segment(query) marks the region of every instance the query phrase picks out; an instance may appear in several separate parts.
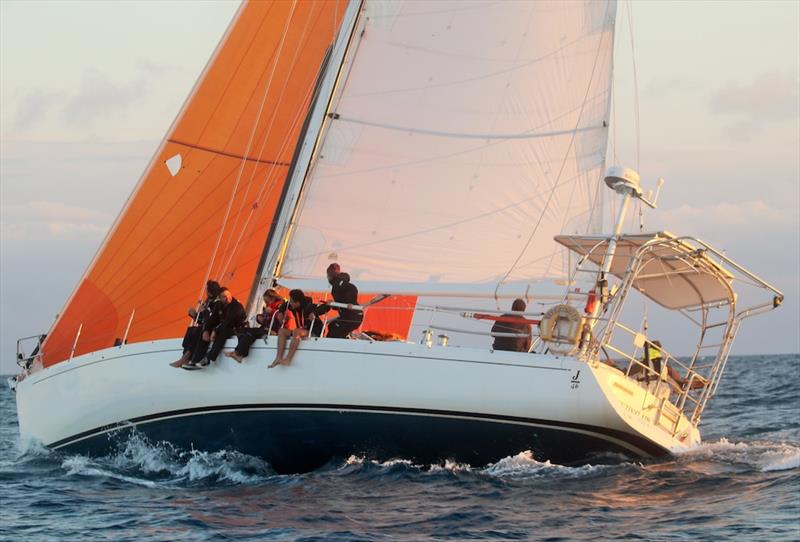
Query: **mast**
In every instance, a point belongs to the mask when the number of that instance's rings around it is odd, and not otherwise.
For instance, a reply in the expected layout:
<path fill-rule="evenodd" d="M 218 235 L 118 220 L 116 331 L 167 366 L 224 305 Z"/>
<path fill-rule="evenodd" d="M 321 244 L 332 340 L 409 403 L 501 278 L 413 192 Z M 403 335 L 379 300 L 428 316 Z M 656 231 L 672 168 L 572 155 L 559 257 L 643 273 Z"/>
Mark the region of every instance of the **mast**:
<path fill-rule="evenodd" d="M 266 255 L 277 230 L 279 220 L 289 189 L 290 183 L 285 183 L 282 188 L 277 211 L 273 217 L 258 266 L 255 273 L 252 286 L 249 293 L 246 308 L 248 315 L 251 309 L 257 310 L 256 296 L 266 262 Z M 329 48 L 322 62 L 311 100 L 312 107 L 310 107 L 302 126 L 299 140 L 295 150 L 287 176 L 291 180 L 296 170 L 300 153 L 304 145 L 311 121 L 314 115 L 316 102 L 319 98 L 322 84 L 327 69 L 331 59 L 332 47 Z"/>
<path fill-rule="evenodd" d="M 345 60 L 353 42 L 364 0 L 352 0 L 348 5 L 337 39 L 324 61 L 310 111 L 306 119 L 300 141 L 293 158 L 289 174 L 291 180 L 285 185 L 279 206 L 279 211 L 273 220 L 248 299 L 247 308 L 248 314 L 257 310 L 257 301 L 261 288 L 267 284 L 271 286 L 278 267 L 288 245 L 292 222 L 302 200 L 301 195 L 309 171 L 320 144 L 325 121 L 341 76 Z M 269 279 L 264 273 L 269 269 Z"/>
<path fill-rule="evenodd" d="M 663 184 L 663 179 L 659 179 L 658 188 L 655 198 L 651 199 L 652 190 L 648 197 L 643 194 L 640 184 L 640 177 L 638 173 L 630 169 L 615 166 L 610 168 L 605 178 L 606 185 L 623 197 L 613 234 L 609 238 L 607 249 L 602 261 L 599 277 L 596 286 L 601 302 L 597 304 L 592 314 L 593 319 L 597 316 L 607 301 L 607 293 L 608 282 L 607 277 L 611 269 L 614 259 L 617 245 L 621 235 L 629 205 L 632 198 L 638 199 L 651 208 L 655 209 L 660 189 Z"/>

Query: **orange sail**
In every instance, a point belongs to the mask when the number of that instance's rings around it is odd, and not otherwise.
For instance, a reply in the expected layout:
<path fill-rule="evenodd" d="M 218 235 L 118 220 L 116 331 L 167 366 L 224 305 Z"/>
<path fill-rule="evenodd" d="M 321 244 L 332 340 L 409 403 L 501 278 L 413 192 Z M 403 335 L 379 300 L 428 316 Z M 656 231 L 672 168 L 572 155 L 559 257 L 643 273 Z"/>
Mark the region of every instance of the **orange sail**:
<path fill-rule="evenodd" d="M 128 343 L 181 336 L 187 324 L 186 310 L 197 303 L 207 278 L 218 280 L 243 302 L 247 299 L 285 183 L 291 162 L 328 49 L 335 40 L 348 1 L 344 0 L 309 0 L 295 1 L 245 1 L 183 108 L 94 259 L 50 331 L 42 348 L 44 365 L 49 366 L 69 358 L 75 343 L 75 356 L 111 346 L 124 336 L 129 323 Z"/>

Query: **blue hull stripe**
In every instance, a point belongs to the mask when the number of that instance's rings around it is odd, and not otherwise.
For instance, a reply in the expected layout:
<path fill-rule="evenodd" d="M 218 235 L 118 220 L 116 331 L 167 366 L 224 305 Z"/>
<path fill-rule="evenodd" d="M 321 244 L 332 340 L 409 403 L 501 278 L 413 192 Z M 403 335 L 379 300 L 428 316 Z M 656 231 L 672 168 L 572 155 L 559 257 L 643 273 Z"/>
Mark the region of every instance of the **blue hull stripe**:
<path fill-rule="evenodd" d="M 53 443 L 48 446 L 93 454 L 106 453 L 114 446 L 110 435 L 134 428 L 155 441 L 165 440 L 178 445 L 211 451 L 230 448 L 266 459 L 279 471 L 294 472 L 315 468 L 333 457 L 361 453 L 380 459 L 402 457 L 428 463 L 451 459 L 476 465 L 485 464 L 527 449 L 533 450 L 536 457 L 566 464 L 584 461 L 593 455 L 610 452 L 642 457 L 667 455 L 669 451 L 639 435 L 591 425 L 523 417 L 412 408 L 353 405 L 296 404 L 243 404 L 185 409 L 144 416 L 87 431 Z"/>

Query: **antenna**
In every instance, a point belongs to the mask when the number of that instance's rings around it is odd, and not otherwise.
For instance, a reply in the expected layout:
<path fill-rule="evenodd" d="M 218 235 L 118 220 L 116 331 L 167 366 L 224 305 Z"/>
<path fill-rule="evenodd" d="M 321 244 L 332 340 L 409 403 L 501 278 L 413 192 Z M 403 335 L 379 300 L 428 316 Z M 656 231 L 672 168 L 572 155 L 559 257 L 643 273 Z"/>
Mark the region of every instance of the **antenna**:
<path fill-rule="evenodd" d="M 650 190 L 647 197 L 640 196 L 641 201 L 653 209 L 657 209 L 657 201 L 662 187 L 665 182 L 664 178 L 659 178 L 657 182 L 657 186 L 654 198 L 652 195 L 654 193 Z"/>

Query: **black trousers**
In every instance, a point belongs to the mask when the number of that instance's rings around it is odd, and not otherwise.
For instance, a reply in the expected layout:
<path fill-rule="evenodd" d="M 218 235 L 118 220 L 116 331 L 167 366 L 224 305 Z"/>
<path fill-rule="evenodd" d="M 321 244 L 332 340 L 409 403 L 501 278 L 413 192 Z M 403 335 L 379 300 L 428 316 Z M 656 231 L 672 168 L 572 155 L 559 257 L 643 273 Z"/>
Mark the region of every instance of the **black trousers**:
<path fill-rule="evenodd" d="M 217 330 L 216 333 L 215 339 L 212 343 L 203 340 L 201 335 L 196 348 L 192 356 L 192 362 L 197 363 L 205 357 L 210 361 L 215 361 L 219 355 L 227 340 L 229 338 L 234 335 L 235 330 L 224 329 L 222 330 Z"/>
<path fill-rule="evenodd" d="M 184 354 L 194 351 L 201 337 L 202 333 L 202 327 L 198 326 L 191 326 L 187 328 L 187 329 L 182 342 L 182 346 Z"/>
<path fill-rule="evenodd" d="M 327 328 L 327 338 L 346 338 L 348 334 L 358 328 L 361 324 L 363 320 L 363 314 L 359 313 L 354 315 L 342 315 L 330 323 Z"/>
<path fill-rule="evenodd" d="M 252 328 L 241 331 L 237 333 L 238 343 L 235 349 L 236 353 L 243 357 L 247 357 L 252 344 L 258 339 L 266 335 L 266 329 L 258 327 L 260 328 Z"/>
<path fill-rule="evenodd" d="M 211 345 L 206 355 L 209 361 L 215 361 L 223 348 L 227 339 L 235 334 L 235 330 L 224 329 L 216 331 L 215 341 Z"/>

